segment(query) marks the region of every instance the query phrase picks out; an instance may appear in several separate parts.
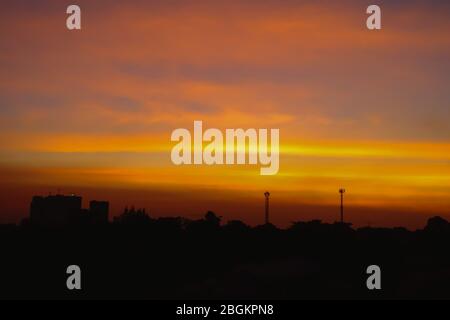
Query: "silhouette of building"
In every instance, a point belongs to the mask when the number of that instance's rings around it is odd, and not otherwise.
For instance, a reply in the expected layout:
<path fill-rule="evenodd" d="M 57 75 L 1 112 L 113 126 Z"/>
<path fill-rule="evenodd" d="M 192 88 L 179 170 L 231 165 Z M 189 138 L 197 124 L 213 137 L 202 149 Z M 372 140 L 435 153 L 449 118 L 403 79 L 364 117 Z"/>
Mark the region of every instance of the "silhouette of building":
<path fill-rule="evenodd" d="M 103 201 L 91 201 L 90 203 L 89 210 L 91 222 L 97 224 L 104 224 L 108 222 L 109 208 L 109 202 Z"/>
<path fill-rule="evenodd" d="M 41 196 L 33 196 L 30 207 L 30 223 L 37 226 L 54 227 L 62 227 L 77 224 L 90 224 L 95 223 L 95 224 L 108 222 L 109 207 L 109 203 L 104 201 L 91 201 L 89 209 L 90 210 L 82 209 L 82 197 L 74 195 L 67 196 L 65 195 L 50 195 L 45 197 Z"/>
<path fill-rule="evenodd" d="M 44 226 L 65 226 L 75 222 L 80 217 L 82 202 L 82 198 L 77 196 L 51 195 L 46 197 L 38 196 L 33 197 L 30 207 L 30 221 L 32 224 Z"/>

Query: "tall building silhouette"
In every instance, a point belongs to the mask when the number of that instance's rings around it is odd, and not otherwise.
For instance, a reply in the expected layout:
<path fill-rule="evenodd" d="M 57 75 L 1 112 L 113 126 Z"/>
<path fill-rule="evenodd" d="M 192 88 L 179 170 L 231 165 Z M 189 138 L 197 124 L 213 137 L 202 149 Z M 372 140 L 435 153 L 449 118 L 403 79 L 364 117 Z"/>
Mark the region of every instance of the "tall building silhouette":
<path fill-rule="evenodd" d="M 47 226 L 65 226 L 75 222 L 81 213 L 82 202 L 82 198 L 77 196 L 51 195 L 46 197 L 38 196 L 33 197 L 30 207 L 30 222 L 36 225 Z"/>
<path fill-rule="evenodd" d="M 82 209 L 82 197 L 74 195 L 67 196 L 65 195 L 51 195 L 47 196 L 33 196 L 30 206 L 30 223 L 37 226 L 52 227 L 61 227 L 78 224 L 91 224 L 108 223 L 109 203 L 105 201 L 91 201 L 89 209 Z"/>

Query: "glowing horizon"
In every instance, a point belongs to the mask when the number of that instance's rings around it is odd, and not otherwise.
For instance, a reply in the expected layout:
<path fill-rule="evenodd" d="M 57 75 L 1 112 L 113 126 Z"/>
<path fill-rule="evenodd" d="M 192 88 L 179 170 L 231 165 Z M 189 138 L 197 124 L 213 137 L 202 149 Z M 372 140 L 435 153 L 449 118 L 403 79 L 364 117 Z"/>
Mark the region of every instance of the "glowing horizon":
<path fill-rule="evenodd" d="M 450 37 L 449 4 L 441 1 L 412 1 L 401 6 L 397 1 L 382 3 L 383 29 L 374 33 L 365 29 L 365 4 L 350 0 L 341 2 L 287 1 L 281 6 L 278 0 L 255 4 L 239 1 L 188 1 L 176 4 L 158 1 L 126 3 L 115 1 L 78 1 L 83 11 L 83 30 L 69 33 L 64 27 L 64 4 L 49 0 L 33 4 L 21 0 L 7 4 L 0 14 L 2 46 L 0 53 L 0 189 L 6 191 L 1 199 L 8 211 L 0 220 L 15 221 L 26 214 L 26 204 L 13 204 L 23 189 L 26 196 L 57 188 L 78 190 L 90 198 L 98 194 L 117 199 L 113 214 L 130 201 L 152 206 L 145 195 L 147 190 L 160 190 L 180 196 L 193 208 L 199 209 L 199 203 L 233 211 L 231 215 L 243 219 L 256 216 L 262 191 L 271 190 L 280 222 L 287 223 L 294 217 L 288 213 L 306 205 L 312 212 L 296 214 L 298 219 L 324 216 L 321 206 L 335 206 L 337 190 L 344 185 L 349 191 L 345 199 L 349 207 L 375 208 L 378 214 L 370 218 L 381 226 L 394 223 L 382 212 L 409 211 L 423 217 L 434 214 L 450 215 L 450 91 Z M 259 177 L 257 168 L 246 166 L 174 166 L 170 161 L 170 133 L 177 128 L 191 128 L 194 120 L 202 120 L 208 128 L 280 128 L 280 171 L 275 177 Z M 166 201 L 147 209 L 163 215 L 182 208 Z M 399 213 L 395 218 L 409 226 L 418 222 Z M 212 201 L 201 199 L 205 189 L 211 191 Z M 248 197 L 230 204 L 231 194 Z M 133 190 L 140 196 L 132 197 L 128 192 L 119 190 Z"/>

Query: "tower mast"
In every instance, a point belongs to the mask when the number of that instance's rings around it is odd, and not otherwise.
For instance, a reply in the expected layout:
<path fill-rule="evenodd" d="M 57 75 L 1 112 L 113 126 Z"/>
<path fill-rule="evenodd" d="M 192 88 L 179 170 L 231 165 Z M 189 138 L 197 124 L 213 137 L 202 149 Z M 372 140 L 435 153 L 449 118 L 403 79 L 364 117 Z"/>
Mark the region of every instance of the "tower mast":
<path fill-rule="evenodd" d="M 270 193 L 266 191 L 264 194 L 265 198 L 265 224 L 269 224 L 269 199 Z"/>
<path fill-rule="evenodd" d="M 339 189 L 340 197 L 340 221 L 342 225 L 344 222 L 344 208 L 343 199 L 345 191 L 345 190 L 346 189 L 343 188 Z"/>

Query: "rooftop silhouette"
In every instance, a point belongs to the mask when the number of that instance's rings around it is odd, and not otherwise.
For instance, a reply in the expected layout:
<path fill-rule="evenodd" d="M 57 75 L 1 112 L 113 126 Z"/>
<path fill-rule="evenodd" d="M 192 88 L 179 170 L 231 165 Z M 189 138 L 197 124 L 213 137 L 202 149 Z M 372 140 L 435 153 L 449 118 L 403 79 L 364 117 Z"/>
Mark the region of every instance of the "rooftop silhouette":
<path fill-rule="evenodd" d="M 30 207 L 29 223 L 37 226 L 50 227 L 62 227 L 72 225 L 91 223 L 95 224 L 108 222 L 109 208 L 109 203 L 105 201 L 91 201 L 90 204 L 89 209 L 82 209 L 82 199 L 80 196 L 72 195 L 67 196 L 58 194 L 59 195 L 39 196 L 34 196 L 31 202 Z"/>

